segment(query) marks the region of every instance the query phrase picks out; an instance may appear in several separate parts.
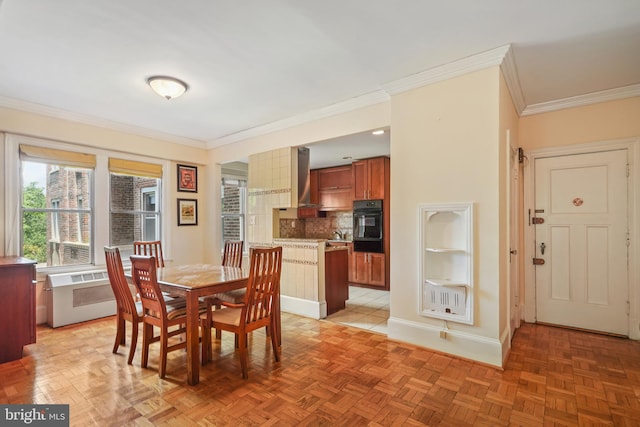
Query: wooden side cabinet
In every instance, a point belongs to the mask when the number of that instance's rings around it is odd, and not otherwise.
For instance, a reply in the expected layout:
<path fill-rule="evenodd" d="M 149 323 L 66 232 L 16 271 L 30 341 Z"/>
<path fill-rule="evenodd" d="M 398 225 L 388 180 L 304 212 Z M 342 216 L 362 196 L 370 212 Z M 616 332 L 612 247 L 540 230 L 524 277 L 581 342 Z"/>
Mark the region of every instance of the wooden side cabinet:
<path fill-rule="evenodd" d="M 20 257 L 0 257 L 0 306 L 0 364 L 22 358 L 23 346 L 36 342 L 35 295 L 35 261 Z"/>

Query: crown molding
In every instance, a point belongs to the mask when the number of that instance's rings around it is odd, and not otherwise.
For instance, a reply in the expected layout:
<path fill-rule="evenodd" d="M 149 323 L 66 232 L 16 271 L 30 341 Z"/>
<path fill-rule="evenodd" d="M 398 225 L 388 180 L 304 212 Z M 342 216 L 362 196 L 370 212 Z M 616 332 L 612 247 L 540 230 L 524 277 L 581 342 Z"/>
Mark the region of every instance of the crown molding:
<path fill-rule="evenodd" d="M 74 122 L 106 129 L 164 141 L 173 143 L 201 148 L 205 148 L 205 142 L 152 130 L 146 128 L 125 124 L 78 113 L 68 111 L 6 97 L 0 95 L 0 107 L 4 107 L 21 111 Z"/>
<path fill-rule="evenodd" d="M 522 113 L 526 106 L 523 93 L 520 84 L 513 51 L 510 47 L 505 54 L 504 59 L 501 64 L 501 69 L 507 86 L 516 110 L 519 115 Z"/>
<path fill-rule="evenodd" d="M 207 143 L 207 148 L 210 149 L 255 137 L 307 123 L 355 110 L 390 100 L 388 93 L 378 90 L 318 109 L 277 121 L 269 123 L 225 136 L 217 139 L 212 140 Z"/>
<path fill-rule="evenodd" d="M 640 84 L 636 84 L 623 87 L 606 90 L 547 102 L 529 105 L 522 111 L 521 116 L 525 116 L 583 106 L 609 101 L 617 100 L 631 97 L 640 96 Z"/>
<path fill-rule="evenodd" d="M 404 78 L 383 85 L 383 89 L 391 95 L 407 91 L 412 89 L 431 84 L 457 77 L 465 74 L 501 64 L 505 56 L 510 49 L 510 45 L 506 45 L 477 54 L 420 72 Z"/>

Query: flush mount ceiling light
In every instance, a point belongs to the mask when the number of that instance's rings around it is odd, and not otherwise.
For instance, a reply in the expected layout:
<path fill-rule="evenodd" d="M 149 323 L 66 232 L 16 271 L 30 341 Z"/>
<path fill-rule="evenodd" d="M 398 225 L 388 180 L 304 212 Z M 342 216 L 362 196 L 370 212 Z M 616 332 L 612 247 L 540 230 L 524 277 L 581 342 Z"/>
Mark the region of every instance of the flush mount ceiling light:
<path fill-rule="evenodd" d="M 180 96 L 185 93 L 189 86 L 183 81 L 176 78 L 165 76 L 152 76 L 147 79 L 147 82 L 152 89 L 159 95 L 169 100 Z"/>

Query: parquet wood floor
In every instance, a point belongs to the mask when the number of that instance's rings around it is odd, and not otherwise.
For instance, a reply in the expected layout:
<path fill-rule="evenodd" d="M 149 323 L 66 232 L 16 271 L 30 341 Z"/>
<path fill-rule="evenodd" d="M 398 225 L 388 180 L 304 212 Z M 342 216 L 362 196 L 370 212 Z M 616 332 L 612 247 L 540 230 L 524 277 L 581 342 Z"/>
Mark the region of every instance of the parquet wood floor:
<path fill-rule="evenodd" d="M 127 346 L 114 356 L 111 352 L 116 320 L 110 318 L 54 329 L 38 326 L 38 342 L 25 348 L 26 358 L 0 365 L 0 403 L 70 403 L 71 426 L 140 426 L 155 425 L 178 426 L 360 426 L 550 426 L 593 425 L 640 426 L 640 342 L 545 326 L 524 324 L 516 334 L 508 362 L 504 371 L 391 340 L 382 335 L 325 321 L 317 321 L 284 313 L 282 362 L 274 363 L 269 343 L 261 330 L 250 339 L 251 350 L 249 380 L 242 380 L 238 360 L 234 353 L 232 335 L 223 335 L 223 343 L 214 348 L 214 360 L 202 368 L 200 385 L 186 386 L 185 353 L 176 351 L 169 355 L 166 380 L 159 379 L 157 373 L 158 350 L 150 354 L 149 369 L 141 369 L 139 350 L 132 366 L 126 363 Z"/>

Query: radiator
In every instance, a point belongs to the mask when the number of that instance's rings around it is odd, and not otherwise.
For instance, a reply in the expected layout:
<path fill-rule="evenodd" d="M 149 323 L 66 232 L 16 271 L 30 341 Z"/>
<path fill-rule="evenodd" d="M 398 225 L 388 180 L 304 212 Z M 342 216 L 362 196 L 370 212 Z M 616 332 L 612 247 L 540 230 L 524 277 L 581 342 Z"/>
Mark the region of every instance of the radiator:
<path fill-rule="evenodd" d="M 116 313 L 116 304 L 114 295 L 109 282 L 107 270 L 94 270 L 89 271 L 48 275 L 46 282 L 45 289 L 47 296 L 47 323 L 54 328 L 66 325 L 113 315 Z"/>

